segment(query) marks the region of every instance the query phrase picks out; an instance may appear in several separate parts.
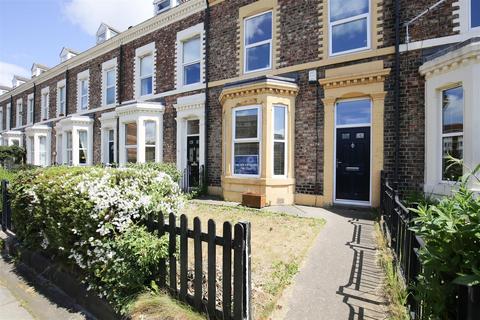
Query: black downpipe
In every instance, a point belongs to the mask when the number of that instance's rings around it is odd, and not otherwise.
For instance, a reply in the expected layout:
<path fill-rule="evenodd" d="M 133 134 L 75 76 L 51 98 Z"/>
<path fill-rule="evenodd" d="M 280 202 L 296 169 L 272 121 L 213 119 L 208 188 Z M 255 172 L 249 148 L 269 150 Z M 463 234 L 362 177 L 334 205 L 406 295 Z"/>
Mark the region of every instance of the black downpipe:
<path fill-rule="evenodd" d="M 119 48 L 119 52 L 118 73 L 118 104 L 120 105 L 122 104 L 123 90 L 123 64 L 124 48 L 122 43 Z M 119 163 L 119 155 L 120 151 L 119 146 L 119 140 L 120 132 L 119 134 L 120 124 L 119 119 L 117 116 L 116 123 L 116 135 L 115 148 L 117 160 L 116 162 Z"/>
<path fill-rule="evenodd" d="M 205 121 L 205 131 L 204 135 L 205 145 L 205 152 L 204 171 L 203 173 L 205 181 L 205 191 L 208 190 L 208 148 L 209 138 L 208 134 L 209 126 L 209 85 L 208 87 L 209 79 L 209 49 L 210 27 L 210 9 L 209 2 L 210 1 L 206 0 L 206 6 L 205 25 L 204 30 L 205 28 Z"/>
<path fill-rule="evenodd" d="M 65 75 L 65 112 L 64 116 L 67 116 L 68 114 L 68 110 L 69 92 L 69 82 L 68 78 L 69 74 L 69 70 L 67 69 L 66 68 Z"/>
<path fill-rule="evenodd" d="M 395 121 L 394 119 L 395 127 L 395 147 L 394 182 L 395 188 L 398 188 L 399 180 L 399 162 L 400 154 L 399 156 L 400 148 L 400 53 L 399 49 L 400 43 L 400 0 L 395 0 L 395 58 L 394 81 L 394 107 Z"/>

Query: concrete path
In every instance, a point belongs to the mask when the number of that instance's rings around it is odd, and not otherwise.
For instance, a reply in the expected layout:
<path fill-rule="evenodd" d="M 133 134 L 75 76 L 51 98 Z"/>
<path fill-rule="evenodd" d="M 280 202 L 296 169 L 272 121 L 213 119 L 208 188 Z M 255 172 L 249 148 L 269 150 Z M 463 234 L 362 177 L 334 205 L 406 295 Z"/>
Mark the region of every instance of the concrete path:
<path fill-rule="evenodd" d="M 20 276 L 18 275 L 14 265 L 0 256 L 0 320 L 29 320 L 33 319 L 46 320 L 74 320 L 87 319 L 84 315 L 79 312 L 72 311 L 67 307 L 62 305 L 61 301 L 65 301 L 65 298 L 60 295 L 62 294 L 57 292 L 56 297 L 47 297 L 40 293 Z"/>
<path fill-rule="evenodd" d="M 327 222 L 310 251 L 306 261 L 295 278 L 293 286 L 288 288 L 279 302 L 279 307 L 273 315 L 271 319 L 306 320 L 327 320 L 383 319 L 387 318 L 385 300 L 381 292 L 383 277 L 382 269 L 377 265 L 374 229 L 374 224 L 368 212 L 342 209 L 328 210 L 317 208 L 298 206 L 286 206 L 282 207 L 271 207 L 264 210 L 278 211 L 305 217 L 323 217 Z"/>

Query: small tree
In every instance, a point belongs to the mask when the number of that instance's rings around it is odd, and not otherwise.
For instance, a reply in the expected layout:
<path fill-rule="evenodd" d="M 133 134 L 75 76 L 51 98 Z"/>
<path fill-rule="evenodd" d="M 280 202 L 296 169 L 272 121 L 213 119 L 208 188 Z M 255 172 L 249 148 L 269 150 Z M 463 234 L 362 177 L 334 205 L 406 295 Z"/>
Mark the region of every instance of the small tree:
<path fill-rule="evenodd" d="M 25 149 L 15 145 L 11 146 L 0 146 L 0 163 L 5 169 L 5 167 L 10 168 L 14 165 L 21 165 L 25 163 L 26 152 Z"/>

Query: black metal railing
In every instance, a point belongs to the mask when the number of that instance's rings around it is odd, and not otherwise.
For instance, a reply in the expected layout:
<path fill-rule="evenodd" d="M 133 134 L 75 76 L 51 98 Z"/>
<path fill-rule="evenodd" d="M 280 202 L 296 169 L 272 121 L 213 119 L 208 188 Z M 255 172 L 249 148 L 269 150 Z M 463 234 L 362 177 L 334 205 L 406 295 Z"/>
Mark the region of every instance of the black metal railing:
<path fill-rule="evenodd" d="M 198 177 L 192 177 L 192 170 L 191 166 L 187 166 L 182 172 L 182 175 L 179 183 L 180 187 L 183 192 L 188 193 L 195 189 L 202 191 L 204 191 L 206 187 L 205 165 L 201 165 L 198 171 Z"/>
<path fill-rule="evenodd" d="M 399 269 L 408 291 L 408 295 L 406 303 L 412 319 L 428 319 L 430 316 L 425 314 L 425 302 L 416 297 L 414 289 L 419 277 L 423 271 L 419 253 L 421 249 L 425 247 L 424 241 L 411 230 L 413 214 L 400 200 L 398 192 L 391 185 L 382 171 L 381 180 L 381 197 L 380 210 L 382 218 L 382 230 L 387 242 L 393 253 L 394 259 L 394 263 Z M 480 286 L 458 286 L 458 293 L 456 301 L 456 307 L 457 320 L 467 320 L 480 319 Z"/>

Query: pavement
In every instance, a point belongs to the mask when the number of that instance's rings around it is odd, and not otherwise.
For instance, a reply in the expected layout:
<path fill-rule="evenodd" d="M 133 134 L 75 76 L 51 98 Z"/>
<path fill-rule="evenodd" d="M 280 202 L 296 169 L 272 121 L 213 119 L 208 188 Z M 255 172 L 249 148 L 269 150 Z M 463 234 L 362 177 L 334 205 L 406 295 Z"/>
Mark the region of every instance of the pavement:
<path fill-rule="evenodd" d="M 382 269 L 377 263 L 374 223 L 370 212 L 362 210 L 342 209 L 326 209 L 300 206 L 280 206 L 263 209 L 273 211 L 282 212 L 302 217 L 316 217 L 326 219 L 326 224 L 315 241 L 304 264 L 295 278 L 292 286 L 286 290 L 278 303 L 278 307 L 271 319 L 305 320 L 362 319 L 387 319 L 387 303 L 382 291 L 382 285 L 384 277 Z"/>
<path fill-rule="evenodd" d="M 0 256 L 0 320 L 82 320 L 87 318 L 83 313 L 77 310 L 73 310 L 65 304 L 68 298 L 62 292 L 50 285 L 48 290 L 42 290 L 35 284 L 28 281 L 21 275 L 23 273 L 5 256 Z M 45 283 L 42 287 L 45 289 Z M 50 292 L 47 295 L 46 291 Z"/>

